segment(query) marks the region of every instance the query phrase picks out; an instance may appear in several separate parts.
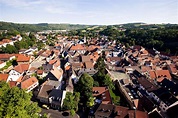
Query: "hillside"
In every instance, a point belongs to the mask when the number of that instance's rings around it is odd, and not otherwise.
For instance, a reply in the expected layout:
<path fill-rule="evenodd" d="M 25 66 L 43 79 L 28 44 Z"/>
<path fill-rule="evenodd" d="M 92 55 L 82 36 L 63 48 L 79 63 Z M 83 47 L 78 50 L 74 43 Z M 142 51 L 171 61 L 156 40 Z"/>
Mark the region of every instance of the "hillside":
<path fill-rule="evenodd" d="M 81 29 L 85 28 L 90 27 L 90 25 L 86 25 L 72 24 L 50 24 L 46 23 L 34 24 L 21 24 L 17 23 L 5 22 L 0 22 L 0 30 L 10 30 L 25 31 L 31 31 L 33 32 L 45 30 L 70 30 L 77 29 Z"/>

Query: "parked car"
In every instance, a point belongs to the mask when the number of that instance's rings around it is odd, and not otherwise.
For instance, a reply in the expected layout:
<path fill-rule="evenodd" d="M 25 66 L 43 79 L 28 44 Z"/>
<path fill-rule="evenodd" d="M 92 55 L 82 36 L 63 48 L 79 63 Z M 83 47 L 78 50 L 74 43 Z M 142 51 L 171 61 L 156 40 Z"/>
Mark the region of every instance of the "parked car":
<path fill-rule="evenodd" d="M 48 106 L 44 104 L 43 106 L 42 104 L 42 108 L 47 109 L 48 111 L 49 107 Z"/>

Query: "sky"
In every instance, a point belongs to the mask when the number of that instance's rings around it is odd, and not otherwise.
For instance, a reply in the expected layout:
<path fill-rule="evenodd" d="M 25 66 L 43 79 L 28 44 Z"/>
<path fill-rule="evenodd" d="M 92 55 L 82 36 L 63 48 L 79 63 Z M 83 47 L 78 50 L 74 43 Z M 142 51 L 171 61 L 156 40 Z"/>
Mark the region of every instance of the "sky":
<path fill-rule="evenodd" d="M 142 22 L 150 24 L 156 24 L 169 23 L 178 24 L 178 0 L 0 0 L 0 21 L 19 23 L 63 23 L 79 24 L 98 25 L 108 25 L 128 23 Z"/>

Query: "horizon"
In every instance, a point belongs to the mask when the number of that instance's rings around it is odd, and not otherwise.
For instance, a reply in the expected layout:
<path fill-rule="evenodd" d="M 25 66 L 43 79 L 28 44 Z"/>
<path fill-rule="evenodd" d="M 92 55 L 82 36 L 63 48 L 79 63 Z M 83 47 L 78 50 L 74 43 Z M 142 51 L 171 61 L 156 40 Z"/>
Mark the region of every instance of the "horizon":
<path fill-rule="evenodd" d="M 173 24 L 178 25 L 178 22 L 177 24 L 175 23 L 157 23 L 155 24 L 153 23 L 154 24 L 142 22 L 131 22 L 129 23 L 115 24 L 102 25 L 101 23 L 101 25 L 95 24 L 87 24 L 75 23 L 77 24 L 73 23 L 41 23 L 43 22 L 39 23 L 41 22 L 37 23 L 23 23 L 19 22 L 21 23 L 16 22 L 6 21 L 0 21 L 1 22 L 9 23 L 20 24 L 28 24 L 32 25 L 45 24 L 64 24 L 77 25 L 83 25 L 96 26 L 104 26 L 117 25 L 131 24 L 138 24 L 136 23 L 140 24 L 153 25 L 160 25 L 169 24 Z"/>
<path fill-rule="evenodd" d="M 1 21 L 6 22 L 18 23 L 23 24 L 38 24 L 42 23 L 55 24 L 68 24 L 91 25 L 116 25 L 132 23 L 160 24 L 178 24 L 178 1 L 176 0 L 133 0 L 123 1 L 113 0 L 112 2 L 108 0 L 97 0 L 93 1 L 89 0 L 52 0 L 49 2 L 46 0 L 0 0 L 0 17 Z"/>

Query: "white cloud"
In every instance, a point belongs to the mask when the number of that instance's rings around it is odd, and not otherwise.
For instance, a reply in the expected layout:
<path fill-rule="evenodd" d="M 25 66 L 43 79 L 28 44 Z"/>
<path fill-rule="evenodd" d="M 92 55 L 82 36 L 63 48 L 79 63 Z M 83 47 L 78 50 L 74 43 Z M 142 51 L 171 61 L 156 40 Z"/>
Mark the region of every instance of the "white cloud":
<path fill-rule="evenodd" d="M 0 0 L 0 4 L 4 4 L 11 7 L 22 8 L 20 7 L 24 8 L 28 8 L 29 6 L 29 8 L 35 6 L 33 5 L 37 5 L 42 4 L 42 0 L 34 0 L 36 1 L 28 0 Z"/>

